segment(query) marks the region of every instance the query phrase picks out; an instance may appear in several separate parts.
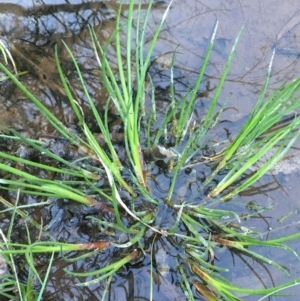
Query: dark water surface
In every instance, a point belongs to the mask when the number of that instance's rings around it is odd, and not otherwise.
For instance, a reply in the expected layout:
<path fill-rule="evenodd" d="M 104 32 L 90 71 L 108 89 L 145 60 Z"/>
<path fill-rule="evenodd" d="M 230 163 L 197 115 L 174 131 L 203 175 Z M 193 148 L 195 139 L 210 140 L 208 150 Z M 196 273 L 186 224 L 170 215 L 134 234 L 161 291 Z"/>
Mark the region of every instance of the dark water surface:
<path fill-rule="evenodd" d="M 280 1 L 219 1 L 175 0 L 155 50 L 156 55 L 164 54 L 167 61 L 179 44 L 176 65 L 178 73 L 183 79 L 179 88 L 183 90 L 194 81 L 199 70 L 211 31 L 217 19 L 220 23 L 216 44 L 206 74 L 212 88 L 218 81 L 236 36 L 244 23 L 245 28 L 237 47 L 233 62 L 219 101 L 220 105 L 231 95 L 228 104 L 229 110 L 224 111 L 224 119 L 235 121 L 250 113 L 262 87 L 275 43 L 287 51 L 276 54 L 269 87 L 270 91 L 286 81 L 290 81 L 299 76 L 300 66 L 297 53 L 288 49 L 297 49 L 300 38 L 298 23 L 285 27 L 288 22 L 300 8 L 298 0 Z M 118 1 L 32 1 L 0 2 L 0 25 L 2 37 L 9 45 L 19 70 L 28 70 L 29 74 L 22 77 L 22 82 L 49 107 L 62 122 L 78 131 L 77 125 L 57 75 L 54 57 L 54 45 L 58 45 L 61 62 L 76 95 L 77 101 L 88 111 L 74 68 L 61 43 L 62 38 L 76 55 L 89 86 L 89 90 L 99 109 L 103 109 L 107 98 L 97 76 L 97 66 L 91 46 L 87 25 L 94 26 L 100 40 L 107 40 L 114 29 Z M 245 221 L 245 225 L 252 229 L 263 232 L 269 239 L 299 232 L 299 172 L 285 175 L 266 176 L 252 189 L 221 207 L 241 212 L 247 211 L 246 205 L 250 200 L 264 206 L 274 206 L 273 210 L 263 212 L 267 219 L 252 219 Z M 272 268 L 266 267 L 248 258 L 221 248 L 217 253 L 218 265 L 230 268 L 231 272 L 223 275 L 237 285 L 248 287 L 263 287 L 263 283 L 269 286 L 274 282 L 280 284 L 299 276 L 300 266 L 298 261 L 287 253 L 279 249 L 261 250 L 257 247 L 256 251 L 273 259 L 289 269 L 292 276 L 287 276 Z M 63 269 L 76 270 L 94 268 L 108 262 L 119 255 L 109 251 L 95 255 L 88 259 L 71 264 L 60 258 L 55 261 L 48 284 L 45 300 L 101 300 L 106 283 L 80 288 L 75 286 L 83 279 L 67 276 Z M 8 81 L 0 82 L 0 111 L 3 117 L 0 122 L 13 127 L 30 137 L 58 138 L 36 108 Z M 37 220 L 42 214 L 50 232 L 55 233 L 60 241 L 79 243 L 102 239 L 99 230 L 83 217 L 92 213 L 78 205 L 67 205 L 60 201 L 35 213 Z M 144 259 L 123 269 L 113 280 L 107 300 L 149 300 L 149 272 L 150 258 L 149 254 Z M 154 246 L 158 263 L 168 265 L 170 270 L 156 275 L 154 296 L 153 300 L 160 301 L 187 300 L 176 281 L 174 247 L 164 238 L 160 238 Z M 165 196 L 169 181 L 157 168 L 152 170 L 153 180 L 152 185 L 159 197 Z M 154 29 L 166 7 L 167 1 L 156 2 L 150 18 L 150 27 Z M 169 78 L 162 71 L 159 76 L 153 76 L 156 88 L 164 91 L 168 85 Z M 182 186 L 194 182 L 193 175 L 182 175 Z M 210 94 L 199 103 L 199 112 L 209 104 Z M 297 300 L 298 287 L 289 289 L 288 293 L 295 293 L 296 297 L 281 297 L 285 300 Z M 289 212 L 294 212 L 282 225 L 276 221 Z M 162 96 L 156 108 L 163 114 L 165 106 Z M 56 140 L 55 152 L 67 152 Z M 296 241 L 289 243 L 296 251 L 300 251 L 300 244 Z M 12 193 L 2 193 L 5 198 L 12 199 L 16 196 Z M 0 226 L 4 228 L 9 224 L 3 216 Z M 187 192 L 179 189 L 177 197 L 184 197 Z M 257 300 L 257 297 L 241 296 L 245 300 Z M 39 200 L 28 198 L 21 201 L 32 203 Z M 118 127 L 118 120 L 112 119 L 112 127 Z M 40 259 L 41 267 L 49 259 L 45 257 Z M 205 300 L 194 291 L 196 300 Z M 126 17 L 126 4 L 123 11 Z M 95 124 L 90 120 L 91 128 Z M 201 87 L 204 91 L 206 83 Z"/>

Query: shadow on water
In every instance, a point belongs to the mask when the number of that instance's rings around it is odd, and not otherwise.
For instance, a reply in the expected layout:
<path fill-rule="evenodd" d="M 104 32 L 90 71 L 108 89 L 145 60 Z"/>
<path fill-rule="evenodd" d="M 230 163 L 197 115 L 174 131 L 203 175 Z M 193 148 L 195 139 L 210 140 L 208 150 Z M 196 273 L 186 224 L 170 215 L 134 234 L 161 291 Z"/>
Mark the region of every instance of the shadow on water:
<path fill-rule="evenodd" d="M 196 78 L 212 27 L 216 19 L 220 19 L 220 29 L 205 82 L 199 94 L 200 100 L 195 112 L 198 118 L 202 117 L 210 99 L 210 90 L 216 86 L 234 40 L 241 26 L 246 22 L 246 28 L 238 46 L 231 70 L 222 94 L 224 99 L 231 95 L 227 109 L 224 113 L 224 123 L 220 123 L 216 132 L 215 140 L 225 140 L 235 133 L 231 121 L 241 120 L 251 111 L 262 86 L 276 36 L 281 49 L 289 49 L 291 43 L 295 50 L 297 39 L 297 24 L 287 26 L 297 7 L 297 0 L 286 2 L 275 1 L 270 5 L 258 0 L 245 4 L 240 1 L 221 1 L 175 0 L 156 48 L 156 57 L 150 68 L 156 90 L 158 117 L 163 115 L 168 102 L 169 71 L 164 69 L 178 44 L 175 76 L 177 93 L 184 92 Z M 93 26 L 100 40 L 107 40 L 114 30 L 116 12 L 119 6 L 111 1 L 87 2 L 38 2 L 30 7 L 19 1 L 14 3 L 0 3 L 0 12 L 1 37 L 9 46 L 19 70 L 29 71 L 20 80 L 50 108 L 61 121 L 76 132 L 81 133 L 57 74 L 54 56 L 54 45 L 58 45 L 60 59 L 77 101 L 82 107 L 92 129 L 95 121 L 89 119 L 89 110 L 73 66 L 61 42 L 62 38 L 75 54 L 99 111 L 103 111 L 107 97 L 97 75 L 97 68 L 87 26 Z M 153 300 L 187 300 L 181 290 L 176 272 L 176 253 L 181 248 L 177 241 L 149 234 L 144 241 L 145 255 L 141 254 L 137 259 L 113 277 L 107 296 L 107 300 L 149 300 L 150 252 L 153 245 L 154 276 L 155 289 Z M 293 233 L 298 228 L 298 190 L 299 172 L 289 174 L 267 175 L 254 187 L 228 203 L 222 204 L 220 208 L 232 209 L 241 214 L 259 210 L 260 206 L 269 209 L 256 218 L 245 218 L 244 225 L 266 234 L 265 239 Z M 0 82 L 2 126 L 8 125 L 31 137 L 48 140 L 50 150 L 68 160 L 74 160 L 79 156 L 78 151 L 61 139 L 30 102 L 15 87 L 10 80 Z M 94 216 L 109 219 L 109 212 L 101 213 L 61 199 L 44 208 L 28 212 L 36 220 L 41 220 L 51 234 L 61 241 L 80 243 L 101 240 L 104 236 L 87 216 Z M 93 270 L 110 263 L 121 255 L 119 250 L 110 249 L 74 263 L 69 263 L 60 257 L 55 260 L 46 290 L 45 300 L 101 300 L 106 283 L 102 282 L 86 287 L 79 288 L 75 285 L 83 280 L 65 274 L 64 268 L 75 271 L 84 270 Z M 230 273 L 223 275 L 238 285 L 264 287 L 288 280 L 277 271 L 240 253 L 223 248 L 215 254 L 216 264 L 230 269 Z M 203 198 L 198 188 L 210 172 L 209 166 L 201 166 L 195 174 L 186 169 L 180 176 L 176 198 L 183 201 L 193 198 L 200 202 Z M 293 51 L 281 51 L 276 58 L 270 87 L 274 88 L 283 82 L 295 78 L 299 73 L 300 67 L 298 57 Z M 149 185 L 157 198 L 164 199 L 170 182 L 162 161 L 152 167 L 149 177 Z M 19 153 L 23 157 L 38 161 L 43 159 L 39 154 L 14 143 L 6 141 L 0 145 L 2 150 Z M 285 264 L 292 276 L 298 273 L 292 258 L 284 258 L 283 251 L 255 250 Z M 151 21 L 153 28 L 167 5 L 162 0 L 155 5 L 151 15 Z M 12 237 L 14 241 L 27 242 L 25 229 L 20 220 Z M 112 107 L 110 121 L 112 133 L 121 134 L 120 123 Z M 49 257 L 44 255 L 39 257 L 35 268 L 43 270 L 47 265 Z M 174 217 L 170 217 L 167 210 L 157 223 L 174 223 Z M 29 204 L 42 201 L 42 197 L 24 197 L 20 202 Z M 12 201 L 16 198 L 15 192 L 3 192 L 2 196 Z M 2 215 L 0 222 L 1 229 L 6 229 L 10 221 Z M 281 223 L 277 221 L 290 212 L 294 213 Z M 36 239 L 39 234 L 37 230 L 31 229 L 32 238 Z M 28 272 L 25 267 L 20 272 L 20 277 L 26 277 Z M 53 174 L 38 174 L 42 177 L 55 178 Z M 205 300 L 195 290 L 196 300 Z M 244 300 L 257 300 L 250 296 L 243 296 Z M 291 243 L 292 247 L 298 252 L 297 243 Z M 256 206 L 246 206 L 255 201 Z M 122 16 L 127 16 L 125 7 Z M 121 152 L 124 148 L 117 145 Z M 67 254 L 70 258 L 76 254 Z M 114 60 L 113 52 L 110 59 Z"/>

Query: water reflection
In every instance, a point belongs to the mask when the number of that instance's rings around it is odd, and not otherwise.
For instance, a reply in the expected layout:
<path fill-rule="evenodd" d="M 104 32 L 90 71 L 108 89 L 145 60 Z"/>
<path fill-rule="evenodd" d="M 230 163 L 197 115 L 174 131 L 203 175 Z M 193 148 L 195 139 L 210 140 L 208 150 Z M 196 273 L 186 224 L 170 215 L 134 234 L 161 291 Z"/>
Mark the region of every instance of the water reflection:
<path fill-rule="evenodd" d="M 225 111 L 224 119 L 237 120 L 248 114 L 256 101 L 264 79 L 274 43 L 285 24 L 293 15 L 299 1 L 265 3 L 258 0 L 245 3 L 238 1 L 221 1 L 175 0 L 156 50 L 157 57 L 162 53 L 173 53 L 178 45 L 176 68 L 177 91 L 183 91 L 194 81 L 202 60 L 203 54 L 207 46 L 207 40 L 216 19 L 220 19 L 220 29 L 217 42 L 207 73 L 213 88 L 217 84 L 235 36 L 246 21 L 246 27 L 238 46 L 230 73 L 223 90 L 224 99 L 220 99 L 221 105 L 228 95 L 232 95 L 228 105 L 236 109 Z M 94 26 L 100 39 L 105 41 L 113 32 L 116 13 L 118 6 L 111 1 L 87 2 L 37 2 L 28 8 L 27 1 L 18 3 L 1 3 L 0 7 L 3 12 L 0 21 L 2 38 L 8 42 L 16 60 L 19 69 L 30 71 L 20 79 L 67 125 L 76 127 L 76 123 L 57 75 L 55 64 L 53 46 L 57 44 L 64 71 L 67 76 L 77 100 L 84 108 L 85 98 L 72 65 L 60 40 L 63 39 L 74 52 L 89 86 L 89 90 L 101 111 L 108 97 L 100 85 L 87 25 Z M 15 128 L 25 130 L 30 127 L 29 136 L 52 134 L 52 130 L 38 113 L 14 87 L 10 82 L 6 82 L 1 89 L 1 110 L 9 117 L 1 119 L 4 124 L 14 122 Z M 108 300 L 138 300 L 147 299 L 149 295 L 149 264 L 150 258 L 149 249 L 143 263 L 130 266 L 112 280 Z M 267 195 L 269 203 L 276 205 L 271 225 L 276 227 L 276 220 L 288 212 L 297 208 L 297 185 L 299 173 L 289 177 L 286 187 L 278 192 L 278 184 L 274 194 L 268 183 L 269 179 L 261 180 L 259 188 L 234 201 L 232 206 L 242 207 L 252 199 L 265 204 Z M 73 266 L 62 260 L 57 259 L 48 289 L 47 299 L 65 298 L 69 300 L 79 295 L 79 290 L 75 285 L 80 279 L 68 278 L 62 268 L 81 270 L 83 263 Z M 231 255 L 221 249 L 217 258 L 226 267 L 236 266 L 231 277 L 233 281 L 240 279 L 240 285 L 248 286 L 249 281 L 257 281 L 264 286 L 266 282 L 280 282 L 285 279 L 276 274 L 265 279 L 258 277 L 256 267 L 240 254 L 233 254 L 241 260 L 231 263 Z M 299 60 L 292 53 L 283 53 L 276 57 L 271 82 L 271 88 L 275 88 L 278 84 L 296 77 L 299 73 Z M 172 272 L 173 258 L 168 264 L 172 268 L 163 276 L 158 268 L 154 276 L 156 287 L 155 296 L 156 300 L 184 300 L 184 295 L 176 290 L 178 286 L 177 279 Z M 165 91 L 169 83 L 169 72 L 154 64 L 151 68 L 159 102 L 157 106 L 162 115 L 166 106 Z M 65 230 L 60 223 L 59 230 L 62 239 L 70 237 L 85 240 L 97 237 L 97 230 L 85 221 L 82 229 L 78 228 L 78 223 L 67 222 Z M 162 187 L 158 185 L 168 186 L 168 177 L 162 173 L 158 166 L 154 167 L 156 174 L 152 184 L 157 190 L 158 195 L 165 193 L 168 187 Z M 100 300 L 104 289 L 104 283 L 80 290 L 86 300 Z M 280 37 L 281 42 L 297 43 L 297 23 Z M 190 182 L 184 178 L 182 187 L 188 182 L 185 191 L 179 191 L 181 199 L 193 193 L 198 184 L 188 185 L 198 181 L 195 175 Z M 104 261 L 108 263 L 113 254 L 102 254 L 90 258 L 91 262 L 83 262 L 93 268 Z M 166 4 L 160 1 L 151 15 L 152 30 L 163 12 Z M 207 93 L 196 109 L 200 116 L 210 99 Z M 170 252 L 161 241 L 155 245 L 157 254 Z M 69 221 L 79 218 L 79 213 L 68 209 Z M 281 257 L 281 253 L 271 254 L 275 260 Z M 249 227 L 253 226 L 253 220 L 249 219 Z M 57 210 L 61 217 L 63 213 L 57 206 Z M 158 262 L 157 268 L 166 263 Z M 286 258 L 287 265 L 293 264 Z M 284 199 L 284 205 L 277 200 Z M 126 16 L 126 6 L 122 15 Z M 202 91 L 206 88 L 203 82 Z M 291 268 L 292 274 L 297 272 Z M 204 299 L 198 295 L 199 301 Z M 265 270 L 264 266 L 257 269 Z M 262 227 L 266 226 L 262 220 Z M 175 248 L 176 244 L 169 248 Z"/>

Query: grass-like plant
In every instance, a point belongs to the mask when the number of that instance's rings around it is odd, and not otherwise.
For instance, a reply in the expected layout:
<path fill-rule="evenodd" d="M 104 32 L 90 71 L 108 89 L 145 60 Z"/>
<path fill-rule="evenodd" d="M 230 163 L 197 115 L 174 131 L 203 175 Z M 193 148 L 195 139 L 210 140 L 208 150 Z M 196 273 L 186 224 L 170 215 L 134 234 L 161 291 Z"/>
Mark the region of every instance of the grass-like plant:
<path fill-rule="evenodd" d="M 87 124 L 83 110 L 75 98 L 61 67 L 57 50 L 56 57 L 58 72 L 70 104 L 82 130 L 82 135 L 77 135 L 69 129 L 36 97 L 4 65 L 0 67 L 6 74 L 38 108 L 60 135 L 76 146 L 82 155 L 82 159 L 71 162 L 50 151 L 46 143 L 27 138 L 10 128 L 11 136 L 3 134 L 3 138 L 16 139 L 34 148 L 54 164 L 39 163 L 0 151 L 0 169 L 8 175 L 0 180 L 3 189 L 47 198 L 46 202 L 37 205 L 43 206 L 50 203 L 52 199 L 64 198 L 105 211 L 114 216 L 114 220 L 101 220 L 94 217 L 89 217 L 107 236 L 107 240 L 83 244 L 58 243 L 52 235 L 50 241 L 29 241 L 25 243 L 16 243 L 9 240 L 10 230 L 0 244 L 2 257 L 12 264 L 14 255 L 24 256 L 31 272 L 45 285 L 33 263 L 33 257 L 40 253 L 64 254 L 71 251 L 82 251 L 76 258 L 65 257 L 66 261 L 81 260 L 85 257 L 109 248 L 124 249 L 123 255 L 109 264 L 93 271 L 74 272 L 66 269 L 66 273 L 93 280 L 84 281 L 78 285 L 87 286 L 111 278 L 120 268 L 138 257 L 141 253 L 153 257 L 153 248 L 160 235 L 172 243 L 179 241 L 181 246 L 178 250 L 176 270 L 183 290 L 190 300 L 194 300 L 192 287 L 209 300 L 239 300 L 238 293 L 270 295 L 297 283 L 300 279 L 270 288 L 257 289 L 241 288 L 230 283 L 219 274 L 225 270 L 213 264 L 214 250 L 220 246 L 228 247 L 261 262 L 271 265 L 286 273 L 281 265 L 251 250 L 252 246 L 280 247 L 298 257 L 296 253 L 283 243 L 289 240 L 299 238 L 300 234 L 266 241 L 258 238 L 258 234 L 240 224 L 240 218 L 236 212 L 217 208 L 220 202 L 232 198 L 252 185 L 280 160 L 299 136 L 300 119 L 296 114 L 292 121 L 281 127 L 276 126 L 289 112 L 299 110 L 300 79 L 280 87 L 269 96 L 266 94 L 274 53 L 268 70 L 264 87 L 252 113 L 238 135 L 217 154 L 209 158 L 202 156 L 202 151 L 210 145 L 210 133 L 219 121 L 223 109 L 217 113 L 217 104 L 242 30 L 238 35 L 216 88 L 209 107 L 203 120 L 194 121 L 193 114 L 197 100 L 197 96 L 212 50 L 218 27 L 216 22 L 206 54 L 194 86 L 178 98 L 173 78 L 175 54 L 171 66 L 170 103 L 162 120 L 155 120 L 156 114 L 154 92 L 148 90 L 145 83 L 150 76 L 149 69 L 158 36 L 171 6 L 170 2 L 146 50 L 145 43 L 148 21 L 153 2 L 152 0 L 142 16 L 141 1 L 135 9 L 134 2 L 130 1 L 126 22 L 122 17 L 122 3 L 118 12 L 115 31 L 108 41 L 101 43 L 97 38 L 97 33 L 90 27 L 90 32 L 96 59 L 99 65 L 99 79 L 109 94 L 104 112 L 99 112 L 89 92 L 79 64 L 69 48 L 65 46 L 74 64 L 87 104 L 105 142 L 105 146 L 100 144 Z M 168 192 L 159 199 L 148 187 L 146 166 L 154 162 L 145 162 L 144 155 L 147 150 L 158 150 L 163 157 L 169 160 L 170 182 Z M 179 177 L 188 165 L 194 173 L 201 164 L 199 156 L 211 163 L 211 175 L 200 186 L 196 197 L 178 199 Z M 124 133 L 124 145 L 127 162 L 122 162 L 115 148 L 108 123 L 108 108 L 112 102 L 121 119 Z M 26 218 L 24 208 L 28 209 L 34 205 L 12 205 L 2 197 L 1 202 L 7 207 L 6 211 L 11 213 L 11 228 L 16 214 Z M 42 178 L 13 165 L 31 166 L 36 170 L 57 174 L 56 179 Z M 170 227 L 162 227 L 158 222 L 166 208 L 173 213 L 169 220 L 174 222 Z M 276 150 L 270 158 L 258 168 L 254 165 L 276 146 Z M 255 173 L 236 184 L 250 167 L 257 168 Z M 118 66 L 113 66 L 108 53 L 113 48 Z M 99 188 L 97 181 L 105 176 L 109 187 Z M 166 132 L 173 137 L 173 144 L 170 148 L 165 140 Z M 45 229 L 34 220 L 27 220 L 45 234 Z M 118 237 L 125 233 L 129 239 L 125 242 L 119 242 Z M 16 275 L 9 273 L 15 280 L 19 292 L 23 291 L 18 284 Z M 144 202 L 137 210 L 135 202 L 138 198 Z M 130 195 L 125 200 L 121 190 L 126 190 Z M 216 178 L 221 180 L 213 187 L 209 186 Z M 107 203 L 99 202 L 98 194 L 106 199 Z M 151 240 L 151 249 L 147 248 L 146 240 Z M 225 170 L 226 174 L 220 178 L 219 172 Z M 152 296 L 153 281 L 148 295 Z M 124 176 L 124 164 L 129 172 Z M 156 267 L 151 265 L 151 276 Z"/>

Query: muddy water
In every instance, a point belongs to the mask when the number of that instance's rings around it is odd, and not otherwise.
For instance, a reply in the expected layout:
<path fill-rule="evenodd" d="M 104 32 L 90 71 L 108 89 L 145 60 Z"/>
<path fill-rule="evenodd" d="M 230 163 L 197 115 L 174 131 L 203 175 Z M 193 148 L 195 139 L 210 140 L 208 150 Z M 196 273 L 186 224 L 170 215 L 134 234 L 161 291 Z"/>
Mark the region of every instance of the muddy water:
<path fill-rule="evenodd" d="M 215 48 L 206 73 L 212 87 L 217 83 L 234 40 L 244 23 L 245 28 L 238 45 L 231 69 L 222 92 L 220 104 L 230 95 L 228 106 L 234 108 L 225 112 L 224 119 L 237 120 L 250 113 L 257 99 L 263 83 L 276 38 L 298 9 L 299 5 L 297 0 L 281 1 L 232 1 L 219 1 L 175 0 L 156 48 L 156 54 L 172 53 L 179 44 L 176 65 L 189 83 L 193 82 L 200 67 L 209 36 L 216 20 L 220 22 L 217 44 Z M 95 26 L 100 39 L 107 39 L 113 30 L 115 13 L 117 8 L 113 1 L 85 2 L 76 1 L 72 5 L 62 1 L 47 1 L 45 6 L 39 3 L 29 6 L 25 0 L 0 4 L 2 37 L 10 44 L 19 69 L 30 71 L 21 79 L 66 124 L 76 129 L 76 125 L 56 74 L 53 47 L 58 43 L 62 63 L 78 99 L 84 108 L 85 101 L 72 66 L 59 40 L 64 39 L 84 67 L 84 74 L 89 81 L 89 88 L 99 108 L 104 107 L 106 96 L 94 72 L 96 68 L 86 25 Z M 254 189 L 235 199 L 225 206 L 242 211 L 250 200 L 265 206 L 274 205 L 274 210 L 265 213 L 268 225 L 264 219 L 250 220 L 244 222 L 250 227 L 264 232 L 271 238 L 296 232 L 298 227 L 299 191 L 299 172 L 287 175 L 267 176 L 260 181 Z M 6 117 L 1 121 L 22 131 L 31 137 L 55 134 L 33 106 L 8 82 L 2 82 L 1 87 L 1 109 Z M 105 285 L 96 285 L 80 290 L 74 285 L 81 279 L 68 278 L 62 268 L 77 269 L 81 267 L 60 261 L 56 263 L 48 288 L 47 300 L 82 300 L 78 297 L 81 293 L 84 300 L 100 300 Z M 114 284 L 109 296 L 110 300 L 142 300 L 149 297 L 149 257 L 143 262 L 121 272 L 114 280 Z M 271 278 L 261 265 L 237 254 L 232 262 L 232 255 L 228 250 L 220 250 L 217 257 L 221 266 L 233 268 L 233 272 L 225 276 L 232 280 L 235 284 L 248 287 L 250 282 L 262 288 L 263 283 L 271 285 Z M 53 216 L 64 217 L 64 223 L 53 223 L 49 229 L 59 234 L 59 239 L 66 239 L 70 242 L 87 241 L 92 234 L 100 240 L 100 236 L 87 221 L 76 221 L 80 208 L 64 211 L 61 206 L 50 208 L 51 216 L 46 216 L 45 221 L 50 222 Z M 292 52 L 275 55 L 270 87 L 270 91 L 286 80 L 292 80 L 300 74 L 299 58 Z M 156 283 L 155 300 L 186 300 L 178 288 L 171 272 L 163 277 L 157 274 Z M 299 263 L 281 250 L 258 250 L 264 254 L 268 254 L 290 269 L 292 277 L 297 275 Z M 298 33 L 300 27 L 297 23 L 285 33 L 278 42 L 282 48 L 297 48 L 300 37 Z M 111 253 L 93 256 L 86 264 L 92 266 L 104 261 L 110 263 Z M 162 14 L 166 5 L 162 2 L 154 8 L 151 18 L 152 28 Z M 276 284 L 292 279 L 270 268 L 270 273 Z M 167 242 L 162 239 L 157 245 L 157 254 L 166 254 Z M 168 84 L 168 79 L 157 78 L 156 86 L 163 90 Z M 277 220 L 289 212 L 294 212 L 282 225 Z M 210 95 L 199 102 L 199 107 L 206 107 L 210 99 Z M 299 252 L 297 241 L 290 244 Z M 242 296 L 246 300 L 257 300 L 257 298 Z M 172 267 L 173 257 L 169 254 L 171 258 L 168 264 Z M 299 291 L 291 288 L 290 293 Z"/>

